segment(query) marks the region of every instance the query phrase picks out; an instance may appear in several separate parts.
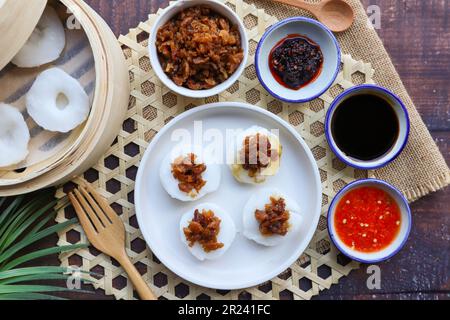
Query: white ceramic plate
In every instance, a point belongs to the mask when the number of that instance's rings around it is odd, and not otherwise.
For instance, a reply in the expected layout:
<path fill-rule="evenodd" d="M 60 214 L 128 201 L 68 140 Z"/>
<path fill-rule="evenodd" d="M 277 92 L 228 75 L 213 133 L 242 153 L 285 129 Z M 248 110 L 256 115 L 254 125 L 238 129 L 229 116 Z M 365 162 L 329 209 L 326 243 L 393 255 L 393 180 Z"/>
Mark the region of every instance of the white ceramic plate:
<path fill-rule="evenodd" d="M 286 122 L 266 110 L 246 104 L 226 102 L 207 105 L 186 112 L 171 121 L 155 137 L 146 151 L 140 165 L 135 186 L 135 198 L 136 212 L 140 228 L 147 243 L 152 251 L 165 266 L 184 279 L 201 286 L 217 289 L 230 290 L 251 287 L 272 279 L 292 265 L 301 255 L 311 240 L 318 224 L 321 210 L 321 182 L 318 167 L 310 150 L 298 133 Z M 195 203 L 185 203 L 172 199 L 165 191 L 161 185 L 159 177 L 159 170 L 162 160 L 177 143 L 172 141 L 172 133 L 177 129 L 185 129 L 193 133 L 195 121 L 203 121 L 203 130 L 218 129 L 224 133 L 228 129 L 247 129 L 255 124 L 270 129 L 279 129 L 280 139 L 283 146 L 283 152 L 281 168 L 277 176 L 271 178 L 264 184 L 260 186 L 243 185 L 235 181 L 227 165 L 223 165 L 221 186 L 218 191 L 201 199 L 198 203 L 208 202 L 216 204 L 228 211 L 234 220 L 238 233 L 229 250 L 218 260 L 201 262 L 191 255 L 180 239 L 179 222 L 182 214 L 191 208 L 195 207 Z M 288 239 L 280 246 L 269 248 L 261 246 L 245 238 L 242 234 L 242 209 L 249 198 L 257 189 L 265 187 L 277 188 L 287 196 L 297 201 L 301 208 L 303 223 L 297 235 Z"/>

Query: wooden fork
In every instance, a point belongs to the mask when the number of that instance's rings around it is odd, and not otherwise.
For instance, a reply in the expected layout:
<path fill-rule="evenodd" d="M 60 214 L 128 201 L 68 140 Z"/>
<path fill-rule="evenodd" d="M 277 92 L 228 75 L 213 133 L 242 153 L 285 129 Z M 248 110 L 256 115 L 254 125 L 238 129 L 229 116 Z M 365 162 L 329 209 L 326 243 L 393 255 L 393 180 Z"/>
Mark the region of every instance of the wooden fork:
<path fill-rule="evenodd" d="M 125 245 L 125 231 L 124 224 L 102 196 L 95 191 L 93 187 L 86 183 L 82 186 L 80 186 L 68 195 L 71 202 L 79 218 L 81 224 L 90 242 L 94 247 L 118 261 L 124 269 L 128 275 L 142 300 L 156 300 L 156 298 L 135 267 L 126 252 Z"/>

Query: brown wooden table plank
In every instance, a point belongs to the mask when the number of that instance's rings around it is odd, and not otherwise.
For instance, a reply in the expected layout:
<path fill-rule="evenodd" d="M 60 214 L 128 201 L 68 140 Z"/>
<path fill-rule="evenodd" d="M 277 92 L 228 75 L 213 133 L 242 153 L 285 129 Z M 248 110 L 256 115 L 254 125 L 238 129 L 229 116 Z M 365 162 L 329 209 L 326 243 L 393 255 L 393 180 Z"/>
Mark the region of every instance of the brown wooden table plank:
<path fill-rule="evenodd" d="M 382 29 L 378 31 L 420 113 L 447 160 L 450 161 L 450 112 L 448 82 L 450 78 L 450 30 L 449 25 L 450 1 L 444 0 L 423 1 L 419 0 L 362 0 L 365 5 L 380 5 L 382 14 Z M 366 286 L 367 275 L 365 268 L 356 271 L 329 290 L 323 292 L 319 299 L 450 299 L 450 265 L 449 261 L 450 243 L 450 189 L 446 189 L 418 201 L 412 205 L 414 223 L 411 236 L 404 250 L 398 255 L 389 261 L 380 265 L 382 274 L 382 291 L 369 291 Z M 102 15 L 117 35 L 127 33 L 129 28 L 135 27 L 139 21 L 145 20 L 148 14 L 167 4 L 167 0 L 85 0 Z M 105 299 L 100 290 L 94 295 L 70 295 L 74 298 L 94 299 Z M 56 259 L 42 261 L 57 264 Z M 47 242 L 52 243 L 53 239 Z"/>
<path fill-rule="evenodd" d="M 450 130 L 450 109 L 449 98 L 450 60 L 450 1 L 444 0 L 433 0 L 429 1 L 413 0 L 402 1 L 392 0 L 363 0 L 364 5 L 378 4 L 381 8 L 382 18 L 379 33 L 403 81 L 430 130 L 445 131 Z"/>

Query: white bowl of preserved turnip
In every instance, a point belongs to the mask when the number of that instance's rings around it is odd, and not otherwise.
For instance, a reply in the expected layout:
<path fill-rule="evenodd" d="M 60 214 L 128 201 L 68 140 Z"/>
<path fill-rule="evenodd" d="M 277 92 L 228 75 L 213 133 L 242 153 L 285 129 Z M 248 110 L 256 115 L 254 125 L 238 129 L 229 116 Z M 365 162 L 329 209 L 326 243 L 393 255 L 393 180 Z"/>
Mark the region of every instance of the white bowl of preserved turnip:
<path fill-rule="evenodd" d="M 149 42 L 149 55 L 153 70 L 164 85 L 177 94 L 192 98 L 205 98 L 219 94 L 232 86 L 242 74 L 246 66 L 249 52 L 248 39 L 244 24 L 237 14 L 225 4 L 216 0 L 180 0 L 171 3 L 159 16 L 151 28 Z"/>
<path fill-rule="evenodd" d="M 129 97 L 129 77 L 122 51 L 113 33 L 102 19 L 86 3 L 73 0 L 50 1 L 40 0 L 25 3 L 21 1 L 5 0 L 0 5 L 0 31 L 2 35 L 0 45 L 6 49 L 0 55 L 0 127 L 0 146 L 2 150 L 0 157 L 0 196 L 17 195 L 66 182 L 88 169 L 101 157 L 118 133 L 125 116 Z"/>

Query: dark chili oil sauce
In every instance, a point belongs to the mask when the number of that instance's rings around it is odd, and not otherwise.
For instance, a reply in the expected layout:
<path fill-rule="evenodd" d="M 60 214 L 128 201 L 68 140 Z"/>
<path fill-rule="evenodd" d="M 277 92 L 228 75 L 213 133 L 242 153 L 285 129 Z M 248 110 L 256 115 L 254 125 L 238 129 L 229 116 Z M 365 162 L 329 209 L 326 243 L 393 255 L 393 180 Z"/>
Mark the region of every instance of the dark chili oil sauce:
<path fill-rule="evenodd" d="M 348 98 L 341 103 L 335 111 L 331 124 L 331 129 L 333 137 L 339 149 L 348 156 L 358 160 L 367 161 L 374 160 L 384 155 L 390 151 L 398 138 L 399 134 L 399 123 L 398 118 L 393 108 L 388 101 L 381 97 L 368 94 L 360 94 Z"/>
<path fill-rule="evenodd" d="M 290 34 L 277 43 L 275 47 L 271 50 L 269 58 L 269 66 L 272 74 L 278 83 L 290 89 L 299 90 L 315 80 L 320 75 L 324 60 L 322 52 L 319 45 L 307 37 L 299 34 Z"/>

